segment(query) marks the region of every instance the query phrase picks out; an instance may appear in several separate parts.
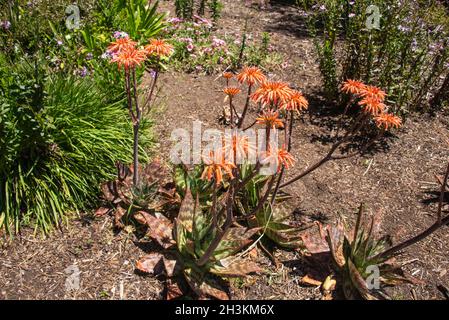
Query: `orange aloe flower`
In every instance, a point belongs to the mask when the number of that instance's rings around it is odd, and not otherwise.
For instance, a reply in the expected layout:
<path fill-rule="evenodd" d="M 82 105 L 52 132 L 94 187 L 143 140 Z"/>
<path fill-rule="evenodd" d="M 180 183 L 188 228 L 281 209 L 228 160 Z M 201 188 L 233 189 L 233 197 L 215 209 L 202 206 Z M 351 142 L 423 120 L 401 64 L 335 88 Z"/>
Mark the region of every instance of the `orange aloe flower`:
<path fill-rule="evenodd" d="M 365 84 L 359 81 L 355 80 L 347 79 L 343 84 L 341 90 L 346 93 L 356 94 L 360 94 L 361 93 L 365 90 L 366 86 Z"/>
<path fill-rule="evenodd" d="M 293 90 L 289 87 L 287 83 L 283 82 L 265 81 L 261 85 L 254 93 L 251 97 L 254 102 L 261 103 L 264 105 L 274 104 L 275 105 L 285 103 L 292 96 Z"/>
<path fill-rule="evenodd" d="M 263 153 L 261 163 L 265 165 L 266 164 L 271 164 L 269 165 L 275 164 L 277 169 L 278 174 L 280 172 L 283 165 L 287 169 L 293 167 L 296 161 L 294 157 L 286 150 L 285 145 L 280 148 L 276 148 L 272 145 L 270 145 L 270 150 Z"/>
<path fill-rule="evenodd" d="M 125 50 L 132 49 L 136 48 L 137 43 L 129 38 L 130 37 L 123 37 L 125 38 L 120 38 L 113 42 L 109 45 L 107 50 L 112 53 L 118 54 Z"/>
<path fill-rule="evenodd" d="M 208 157 L 203 157 L 203 161 L 206 165 L 201 177 L 201 179 L 210 181 L 214 180 L 216 185 L 220 185 L 223 181 L 223 170 L 225 175 L 227 175 L 231 178 L 234 178 L 232 171 L 233 168 L 236 168 L 235 164 L 226 161 L 224 155 L 221 151 L 215 152 L 211 151 Z"/>
<path fill-rule="evenodd" d="M 237 79 L 241 84 L 246 83 L 249 85 L 253 85 L 257 83 L 259 84 L 264 82 L 266 79 L 265 75 L 263 73 L 259 68 L 255 67 L 246 67 L 237 75 Z"/>
<path fill-rule="evenodd" d="M 385 130 L 389 130 L 391 128 L 399 128 L 402 124 L 402 120 L 398 117 L 393 114 L 389 113 L 384 113 L 375 117 L 374 119 L 376 123 L 377 127 L 381 128 Z"/>
<path fill-rule="evenodd" d="M 240 93 L 242 91 L 238 88 L 234 87 L 228 87 L 223 90 L 223 92 L 227 95 L 231 97 L 232 97 Z"/>
<path fill-rule="evenodd" d="M 263 124 L 268 128 L 276 129 L 276 127 L 281 128 L 285 127 L 284 126 L 283 121 L 278 118 L 279 116 L 279 112 L 270 110 L 266 110 L 268 111 L 263 112 L 260 116 L 256 118 L 256 123 L 259 124 Z"/>
<path fill-rule="evenodd" d="M 115 56 L 111 61 L 111 63 L 117 63 L 119 67 L 119 68 L 124 67 L 125 70 L 129 70 L 131 68 L 135 68 L 135 67 L 140 65 L 145 61 L 146 57 L 146 52 L 143 50 L 133 48 L 129 48 L 127 49 L 122 51 Z"/>
<path fill-rule="evenodd" d="M 231 159 L 235 157 L 234 162 L 237 162 L 238 159 L 246 159 L 247 155 L 249 157 L 256 154 L 256 149 L 255 145 L 249 142 L 248 136 L 236 132 L 230 137 L 228 136 L 224 138 L 224 143 L 223 152 Z"/>
<path fill-rule="evenodd" d="M 224 78 L 228 80 L 232 79 L 234 76 L 234 74 L 230 72 L 225 72 L 222 74 L 223 78 Z"/>
<path fill-rule="evenodd" d="M 170 56 L 173 52 L 173 46 L 168 43 L 164 40 L 160 39 L 152 39 L 149 44 L 145 47 L 145 49 L 148 55 L 155 55 L 161 57 L 166 57 Z"/>
<path fill-rule="evenodd" d="M 365 112 L 369 113 L 375 116 L 380 114 L 385 110 L 386 106 L 383 102 L 378 99 L 373 97 L 367 96 L 358 103 L 361 106 L 363 106 Z"/>
<path fill-rule="evenodd" d="M 382 90 L 379 88 L 375 86 L 365 86 L 365 87 L 360 93 L 362 97 L 367 98 L 373 98 L 378 100 L 382 102 L 384 101 L 386 97 L 386 93 Z"/>
<path fill-rule="evenodd" d="M 308 109 L 308 102 L 307 100 L 300 91 L 294 90 L 293 89 L 290 99 L 280 107 L 283 109 L 290 111 L 295 111 L 299 113 L 300 111 Z"/>

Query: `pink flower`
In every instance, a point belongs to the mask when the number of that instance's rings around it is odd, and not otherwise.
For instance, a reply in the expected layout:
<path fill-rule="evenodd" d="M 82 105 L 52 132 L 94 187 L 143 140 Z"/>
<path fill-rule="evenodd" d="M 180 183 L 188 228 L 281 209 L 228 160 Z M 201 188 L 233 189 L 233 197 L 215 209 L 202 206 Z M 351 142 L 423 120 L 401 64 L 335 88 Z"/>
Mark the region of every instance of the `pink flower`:
<path fill-rule="evenodd" d="M 204 54 L 208 54 L 212 53 L 212 48 L 208 47 L 206 48 L 204 48 L 203 51 Z"/>
<path fill-rule="evenodd" d="M 214 48 L 223 47 L 221 46 L 226 46 L 226 42 L 224 40 L 217 38 L 214 36 L 212 40 L 212 45 Z"/>
<path fill-rule="evenodd" d="M 177 24 L 183 22 L 183 21 L 184 20 L 177 17 L 173 17 L 175 18 L 171 18 L 167 20 L 168 23 Z"/>
<path fill-rule="evenodd" d="M 190 42 L 187 46 L 187 50 L 190 52 L 192 52 L 194 49 L 194 45 L 191 43 Z"/>

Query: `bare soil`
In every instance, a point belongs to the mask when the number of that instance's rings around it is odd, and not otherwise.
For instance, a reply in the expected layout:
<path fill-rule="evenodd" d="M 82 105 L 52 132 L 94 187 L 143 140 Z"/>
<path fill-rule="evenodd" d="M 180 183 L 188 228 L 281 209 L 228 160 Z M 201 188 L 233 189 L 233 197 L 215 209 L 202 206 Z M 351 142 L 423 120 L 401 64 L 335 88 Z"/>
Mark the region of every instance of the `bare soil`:
<path fill-rule="evenodd" d="M 418 232 L 434 222 L 439 189 L 433 174 L 442 174 L 448 158 L 448 116 L 416 115 L 409 119 L 397 134 L 386 139 L 370 153 L 362 157 L 335 161 L 327 164 L 286 189 L 293 197 L 290 201 L 293 218 L 303 221 L 319 221 L 330 223 L 340 216 L 352 222 L 359 203 L 365 203 L 368 213 L 381 211 L 383 218 L 383 232 L 392 235 L 395 243 Z M 76 219 L 65 229 L 56 231 L 45 238 L 34 236 L 32 230 L 26 230 L 12 241 L 5 241 L 0 249 L 0 299 L 160 299 L 163 285 L 161 279 L 135 273 L 135 260 L 151 249 L 151 244 L 137 240 L 133 233 L 113 232 L 111 217 L 93 218 L 91 213 L 86 213 L 83 217 Z M 320 80 L 311 40 L 306 35 L 300 18 L 292 6 L 281 4 L 264 10 L 246 8 L 241 1 L 227 0 L 218 32 L 240 32 L 247 14 L 251 32 L 255 38 L 263 32 L 270 32 L 273 44 L 287 59 L 289 67 L 271 71 L 271 76 L 288 82 L 305 93 L 311 103 L 310 114 L 296 122 L 293 144 L 294 157 L 299 161 L 287 175 L 291 176 L 317 161 L 330 147 L 329 137 L 336 120 L 331 109 L 319 98 Z M 217 123 L 223 108 L 223 80 L 215 76 L 167 72 L 161 77 L 159 101 L 163 107 L 155 112 L 155 130 L 158 142 L 154 149 L 155 156 L 167 160 L 171 144 L 170 136 L 173 129 L 180 128 L 191 130 L 193 121 L 200 120 L 205 128 L 223 128 Z M 269 272 L 264 275 L 255 275 L 241 282 L 232 282 L 231 289 L 233 299 L 322 299 L 319 289 L 301 286 L 300 280 L 303 275 L 317 271 L 326 274 L 327 265 L 310 267 L 297 251 L 276 250 L 276 257 L 283 263 L 277 268 L 260 252 L 257 258 Z M 399 260 L 406 262 L 405 270 L 424 282 L 420 285 L 402 285 L 389 292 L 394 299 L 445 299 L 437 285 L 449 286 L 449 230 L 445 226 L 439 232 L 405 251 Z M 64 271 L 70 266 L 79 268 L 81 282 L 78 290 L 66 291 L 66 282 L 72 271 Z M 173 9 L 164 2 L 164 9 Z M 255 110 L 251 110 L 250 118 L 255 115 Z"/>

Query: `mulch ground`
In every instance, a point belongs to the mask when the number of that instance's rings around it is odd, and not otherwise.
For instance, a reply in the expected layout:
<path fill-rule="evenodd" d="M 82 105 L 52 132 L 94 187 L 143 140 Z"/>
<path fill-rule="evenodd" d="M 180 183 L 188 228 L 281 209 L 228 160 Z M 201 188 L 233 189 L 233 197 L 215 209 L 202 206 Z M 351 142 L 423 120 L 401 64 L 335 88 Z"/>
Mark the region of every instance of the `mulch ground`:
<path fill-rule="evenodd" d="M 293 196 L 289 203 L 294 219 L 330 223 L 341 217 L 353 222 L 358 205 L 365 203 L 368 213 L 381 212 L 383 219 L 383 232 L 392 235 L 394 243 L 417 233 L 434 222 L 439 188 L 433 174 L 441 174 L 447 162 L 448 148 L 447 142 L 449 118 L 443 115 L 431 116 L 421 115 L 411 117 L 397 134 L 384 140 L 380 146 L 364 157 L 341 160 L 329 163 L 286 189 Z M 57 230 L 44 239 L 25 229 L 11 241 L 4 241 L 0 249 L 0 299 L 160 299 L 163 284 L 160 279 L 135 273 L 135 260 L 151 249 L 151 244 L 138 240 L 133 233 L 113 232 L 111 217 L 92 218 L 92 213 L 87 213 L 80 218 L 74 219 L 66 229 Z M 310 115 L 296 122 L 293 149 L 297 162 L 295 168 L 287 175 L 292 175 L 318 160 L 330 148 L 329 137 L 336 120 L 316 94 L 320 81 L 311 41 L 303 31 L 303 25 L 294 8 L 285 4 L 263 10 L 247 9 L 239 1 L 225 1 L 225 8 L 218 33 L 241 32 L 244 17 L 248 15 L 253 37 L 259 37 L 263 31 L 270 32 L 273 45 L 284 54 L 289 67 L 269 71 L 272 77 L 285 80 L 303 91 L 312 102 Z M 159 100 L 163 106 L 155 112 L 157 141 L 153 154 L 167 160 L 171 144 L 170 136 L 173 129 L 180 128 L 191 130 L 193 121 L 200 120 L 204 128 L 222 128 L 217 121 L 223 109 L 222 80 L 213 76 L 167 72 L 161 79 Z M 261 252 L 257 258 L 269 273 L 250 277 L 244 281 L 232 283 L 231 290 L 233 299 L 321 299 L 320 289 L 300 286 L 300 277 L 313 271 L 298 252 L 277 250 L 275 256 L 283 263 L 277 269 Z M 437 285 L 449 286 L 449 232 L 447 226 L 430 237 L 410 248 L 400 257 L 406 271 L 423 282 L 419 285 L 402 285 L 391 290 L 390 295 L 396 299 L 444 299 Z M 74 268 L 80 271 L 80 284 L 78 290 L 65 290 Z M 251 110 L 250 117 L 255 115 L 255 110 Z M 325 271 L 327 266 L 317 266 Z"/>

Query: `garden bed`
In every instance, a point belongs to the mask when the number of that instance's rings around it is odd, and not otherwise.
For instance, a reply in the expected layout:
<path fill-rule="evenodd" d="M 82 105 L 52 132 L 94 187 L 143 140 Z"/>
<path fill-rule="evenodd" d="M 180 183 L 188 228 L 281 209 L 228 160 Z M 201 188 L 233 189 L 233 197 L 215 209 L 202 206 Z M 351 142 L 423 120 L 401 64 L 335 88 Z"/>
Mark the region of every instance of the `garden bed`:
<path fill-rule="evenodd" d="M 442 114 L 431 116 L 426 115 L 412 116 L 396 134 L 386 138 L 382 145 L 386 149 L 377 149 L 364 156 L 329 163 L 286 189 L 293 197 L 288 203 L 296 220 L 303 222 L 317 221 L 331 223 L 341 216 L 353 222 L 356 208 L 363 202 L 370 213 L 382 211 L 384 233 L 392 234 L 394 244 L 409 235 L 417 233 L 434 222 L 439 189 L 433 174 L 441 174 L 447 161 L 449 116 Z M 25 228 L 11 241 L 5 240 L 0 250 L 0 299 L 160 299 L 163 285 L 159 278 L 145 275 L 135 271 L 135 261 L 145 252 L 150 252 L 153 244 L 139 239 L 126 229 L 115 233 L 110 216 L 95 218 L 92 213 L 84 213 L 79 219 L 41 239 Z M 310 101 L 310 115 L 298 123 L 294 135 L 293 154 L 299 167 L 305 167 L 313 163 L 329 149 L 329 136 L 336 121 L 332 109 L 318 96 L 321 81 L 312 42 L 301 29 L 301 21 L 296 9 L 288 5 L 277 5 L 273 8 L 263 10 L 249 9 L 238 1 L 225 1 L 224 11 L 216 34 L 239 33 L 235 26 L 242 26 L 248 13 L 252 36 L 259 37 L 264 32 L 269 32 L 275 49 L 285 57 L 288 64 L 270 71 L 275 79 L 285 79 L 302 90 Z M 166 161 L 169 157 L 171 131 L 177 128 L 191 129 L 193 120 L 200 120 L 205 128 L 215 128 L 223 110 L 223 79 L 219 76 L 169 71 L 161 76 L 158 99 L 162 106 L 154 110 L 156 143 L 152 150 L 153 156 Z M 264 275 L 255 275 L 231 283 L 232 299 L 321 299 L 322 295 L 319 289 L 302 285 L 300 279 L 307 274 L 327 274 L 328 266 L 322 263 L 322 270 L 311 267 L 299 252 L 278 249 L 274 256 L 282 263 L 278 268 L 261 252 L 251 257 L 270 272 Z M 390 295 L 395 299 L 444 299 L 443 295 L 436 287 L 440 285 L 448 286 L 449 280 L 449 234 L 446 226 L 432 236 L 408 249 L 401 257 L 406 271 L 424 282 L 419 285 L 402 285 L 391 290 Z M 71 272 L 65 270 L 74 264 L 79 269 L 81 282 L 78 290 L 66 291 L 66 281 Z M 341 293 L 335 292 L 335 298 L 341 297 Z M 163 4 L 163 9 L 173 9 Z M 256 110 L 249 110 L 253 117 Z"/>

